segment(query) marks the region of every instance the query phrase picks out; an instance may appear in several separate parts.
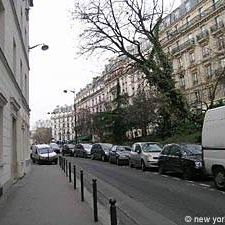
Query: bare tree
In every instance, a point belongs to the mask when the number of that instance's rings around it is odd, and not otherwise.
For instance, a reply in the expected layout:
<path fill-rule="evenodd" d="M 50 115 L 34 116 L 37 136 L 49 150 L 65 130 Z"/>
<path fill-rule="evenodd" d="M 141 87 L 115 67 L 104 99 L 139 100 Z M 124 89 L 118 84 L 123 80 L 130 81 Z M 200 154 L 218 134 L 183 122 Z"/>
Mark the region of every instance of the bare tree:
<path fill-rule="evenodd" d="M 41 127 L 39 129 L 38 127 L 33 135 L 32 139 L 36 141 L 34 142 L 41 143 L 50 143 L 52 138 L 52 130 L 51 128 Z"/>
<path fill-rule="evenodd" d="M 136 69 L 140 70 L 144 74 L 144 78 L 147 79 L 150 86 L 154 86 L 167 100 L 170 110 L 174 113 L 181 119 L 186 117 L 188 112 L 185 100 L 179 90 L 175 88 L 175 83 L 172 77 L 172 72 L 173 70 L 172 63 L 167 55 L 163 50 L 159 38 L 159 33 L 164 13 L 163 8 L 163 0 L 154 0 L 150 1 L 140 0 L 90 0 L 83 3 L 77 3 L 74 13 L 75 18 L 80 20 L 85 23 L 85 28 L 81 35 L 80 35 L 84 42 L 81 47 L 81 53 L 92 53 L 97 51 L 95 50 L 111 51 L 118 56 L 124 56 L 128 58 Z"/>

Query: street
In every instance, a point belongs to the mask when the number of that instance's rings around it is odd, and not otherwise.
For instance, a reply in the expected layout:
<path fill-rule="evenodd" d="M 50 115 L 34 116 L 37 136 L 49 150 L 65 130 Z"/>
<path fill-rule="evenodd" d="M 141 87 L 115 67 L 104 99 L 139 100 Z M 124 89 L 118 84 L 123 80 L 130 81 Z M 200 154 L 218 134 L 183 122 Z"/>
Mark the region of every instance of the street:
<path fill-rule="evenodd" d="M 198 224 L 196 223 L 207 224 L 221 224 L 224 214 L 225 197 L 225 193 L 217 190 L 213 187 L 213 183 L 211 180 L 201 181 L 189 181 L 183 180 L 177 176 L 160 175 L 155 171 L 149 171 L 143 172 L 140 170 L 126 166 L 118 166 L 105 162 L 88 159 L 67 157 L 68 160 L 74 162 L 79 167 L 83 168 L 84 172 L 84 177 L 86 172 L 107 183 L 121 192 L 137 203 L 141 203 L 143 207 L 164 217 L 175 224 Z M 139 214 L 134 217 L 141 216 L 139 217 L 146 216 L 144 209 L 142 215 L 139 209 Z M 210 221 L 204 222 L 204 217 L 209 218 Z M 111 193 L 106 193 L 110 196 L 114 196 L 113 190 Z M 120 204 L 121 199 L 117 199 L 118 205 Z M 219 218 L 217 222 L 216 222 L 215 218 Z"/>

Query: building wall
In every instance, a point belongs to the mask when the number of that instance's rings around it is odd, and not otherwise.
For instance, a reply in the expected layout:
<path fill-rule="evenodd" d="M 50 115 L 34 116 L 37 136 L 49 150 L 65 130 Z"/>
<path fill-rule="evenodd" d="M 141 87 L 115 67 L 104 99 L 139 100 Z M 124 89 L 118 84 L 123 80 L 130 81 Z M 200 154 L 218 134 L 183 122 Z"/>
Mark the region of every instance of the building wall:
<path fill-rule="evenodd" d="M 193 0 L 188 1 L 184 1 L 182 5 L 169 15 L 165 19 L 161 29 L 161 42 L 164 48 L 172 57 L 174 70 L 174 79 L 175 77 L 177 87 L 181 89 L 186 94 L 188 101 L 192 104 L 202 101 L 207 102 L 209 101 L 213 85 L 218 75 L 218 70 L 221 70 L 225 65 L 225 38 L 225 0 L 203 0 L 199 1 Z M 224 98 L 225 92 L 224 85 L 221 83 L 218 88 L 216 94 L 216 100 Z M 177 15 L 175 20 L 172 15 Z M 187 3 L 189 7 L 186 7 Z"/>
<path fill-rule="evenodd" d="M 74 132 L 74 111 L 73 106 L 69 106 L 65 105 L 66 106 L 56 107 L 51 114 L 52 126 L 52 135 L 54 139 L 58 141 L 59 139 L 60 141 L 67 140 L 73 140 L 74 138 L 75 133 Z"/>
<path fill-rule="evenodd" d="M 28 49 L 28 33 L 29 19 L 26 15 L 26 8 L 29 9 L 29 2 L 21 0 L 14 1 L 10 0 L 0 0 L 0 80 L 0 112 L 2 119 L 0 123 L 0 184 L 3 188 L 3 192 L 16 179 L 21 177 L 30 170 L 29 137 L 29 108 L 28 103 L 29 99 L 28 92 L 29 72 Z"/>

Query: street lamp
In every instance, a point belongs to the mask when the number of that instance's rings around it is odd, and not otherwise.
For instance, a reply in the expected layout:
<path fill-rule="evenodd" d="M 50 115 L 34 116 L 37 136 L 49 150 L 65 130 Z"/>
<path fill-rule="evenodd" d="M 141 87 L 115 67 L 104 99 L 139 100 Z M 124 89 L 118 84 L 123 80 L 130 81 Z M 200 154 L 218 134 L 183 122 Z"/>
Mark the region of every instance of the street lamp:
<path fill-rule="evenodd" d="M 76 110 L 77 112 L 76 107 L 75 96 L 76 98 L 75 93 L 76 93 L 75 90 L 63 90 L 64 93 L 66 93 L 70 92 L 74 94 L 74 101 L 73 105 L 74 109 L 74 126 L 75 138 L 75 142 L 77 145 L 77 117 L 76 112 L 77 114 Z"/>
<path fill-rule="evenodd" d="M 43 51 L 48 50 L 49 46 L 43 43 L 41 44 L 39 44 L 29 47 L 29 50 L 33 49 L 39 46 L 41 46 L 41 48 Z"/>

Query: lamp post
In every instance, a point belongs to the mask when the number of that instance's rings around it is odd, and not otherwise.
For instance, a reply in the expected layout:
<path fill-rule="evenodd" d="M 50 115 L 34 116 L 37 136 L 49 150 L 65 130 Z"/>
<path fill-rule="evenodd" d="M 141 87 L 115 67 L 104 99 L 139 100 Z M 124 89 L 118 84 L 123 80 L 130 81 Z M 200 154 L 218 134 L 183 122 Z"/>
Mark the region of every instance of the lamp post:
<path fill-rule="evenodd" d="M 48 50 L 49 46 L 43 43 L 39 44 L 37 44 L 33 46 L 29 47 L 29 50 L 33 49 L 39 46 L 41 46 L 41 48 L 43 51 Z"/>
<path fill-rule="evenodd" d="M 75 142 L 77 145 L 77 114 L 76 116 L 77 112 L 76 107 L 75 96 L 76 98 L 75 94 L 76 94 L 75 90 L 63 90 L 64 93 L 68 93 L 69 92 L 73 93 L 74 97 L 74 101 L 73 105 L 74 109 L 74 126 L 75 138 Z"/>

